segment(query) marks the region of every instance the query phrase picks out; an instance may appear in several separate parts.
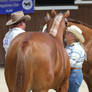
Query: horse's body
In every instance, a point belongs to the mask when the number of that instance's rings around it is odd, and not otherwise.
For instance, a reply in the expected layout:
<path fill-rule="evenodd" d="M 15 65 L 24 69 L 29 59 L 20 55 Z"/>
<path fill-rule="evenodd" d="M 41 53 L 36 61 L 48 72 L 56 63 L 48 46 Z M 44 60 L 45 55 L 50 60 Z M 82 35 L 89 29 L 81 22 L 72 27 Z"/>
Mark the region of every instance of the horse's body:
<path fill-rule="evenodd" d="M 92 79 L 92 28 L 83 24 L 79 22 L 73 21 L 69 21 L 68 23 L 69 27 L 71 25 L 75 25 L 79 27 L 83 32 L 83 33 L 85 40 L 84 46 L 87 54 L 87 61 L 84 62 L 83 67 L 84 80 L 85 80 L 88 86 L 89 90 L 89 92 L 92 92 L 92 81 L 91 83 Z"/>
<path fill-rule="evenodd" d="M 57 92 L 67 92 L 68 86 L 68 80 L 70 72 L 70 67 L 69 60 L 64 47 L 63 42 L 63 32 L 65 29 L 65 24 L 64 19 L 59 23 L 61 23 L 59 28 L 56 30 L 59 30 L 59 35 L 57 31 L 57 33 L 56 37 L 52 37 L 54 36 L 47 34 L 49 33 L 33 32 L 26 32 L 19 35 L 13 40 L 9 48 L 8 53 L 6 57 L 5 66 L 5 76 L 6 80 L 9 90 L 9 92 L 28 92 L 29 88 L 30 89 L 34 92 L 48 92 L 48 90 L 52 88 L 55 89 L 56 89 Z M 62 31 L 61 34 L 60 36 L 60 31 Z M 64 29 L 63 27 L 64 24 Z"/>

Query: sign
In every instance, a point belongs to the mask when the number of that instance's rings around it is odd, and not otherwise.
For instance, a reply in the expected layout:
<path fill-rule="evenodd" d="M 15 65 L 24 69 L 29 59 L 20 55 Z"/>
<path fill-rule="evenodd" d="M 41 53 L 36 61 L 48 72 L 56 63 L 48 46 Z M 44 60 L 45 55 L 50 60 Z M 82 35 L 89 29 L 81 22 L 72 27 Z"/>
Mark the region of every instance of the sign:
<path fill-rule="evenodd" d="M 34 11 L 34 0 L 0 0 L 0 14 L 11 14 L 13 12 L 19 11 L 23 11 L 25 13 L 33 13 Z"/>

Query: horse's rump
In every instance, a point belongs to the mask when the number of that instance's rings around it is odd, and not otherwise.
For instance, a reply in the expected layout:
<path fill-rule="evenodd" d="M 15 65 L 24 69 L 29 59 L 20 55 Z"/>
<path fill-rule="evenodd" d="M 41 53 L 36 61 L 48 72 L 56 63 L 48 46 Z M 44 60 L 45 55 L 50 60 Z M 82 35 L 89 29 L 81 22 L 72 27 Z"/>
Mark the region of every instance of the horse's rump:
<path fill-rule="evenodd" d="M 47 89 L 47 90 L 51 87 L 56 87 L 54 83 L 53 85 L 54 81 L 57 85 L 57 82 L 62 81 L 65 76 L 65 75 L 62 75 L 66 71 L 62 71 L 63 67 L 63 66 L 61 65 L 65 63 L 60 62 L 60 58 L 62 61 L 62 56 L 59 56 L 60 52 L 58 52 L 59 50 L 59 49 L 56 42 L 55 38 L 50 35 L 49 35 L 45 33 L 36 33 L 26 32 L 16 37 L 13 41 L 9 49 L 8 54 L 6 57 L 6 70 L 5 68 L 6 77 L 8 77 L 8 79 L 6 78 L 8 84 L 10 89 L 13 90 L 18 88 L 22 88 L 22 91 L 27 89 L 31 84 L 31 89 L 36 89 L 37 91 L 39 87 L 39 90 L 43 88 L 43 89 Z M 29 80 L 29 83 L 27 84 L 27 88 L 25 88 L 25 82 L 26 84 Z M 10 63 L 11 68 L 10 70 L 8 66 L 9 64 L 7 63 Z M 15 84 L 17 88 L 14 88 Z M 15 81 L 16 79 L 18 80 L 17 82 Z M 12 75 L 12 78 L 9 76 Z M 62 76 L 62 80 L 61 81 L 61 76 Z M 61 75 L 60 73 L 60 70 L 61 71 Z M 19 92 L 19 90 L 16 91 Z M 12 87 L 9 86 L 11 85 Z M 12 54 L 12 58 L 11 56 Z M 58 57 L 57 55 L 58 54 Z M 12 62 L 13 61 L 15 62 Z M 9 74 L 11 75 L 8 75 Z M 57 77 L 58 76 L 60 77 Z M 58 80 L 55 80 L 56 79 Z M 51 86 L 52 85 L 54 86 Z"/>

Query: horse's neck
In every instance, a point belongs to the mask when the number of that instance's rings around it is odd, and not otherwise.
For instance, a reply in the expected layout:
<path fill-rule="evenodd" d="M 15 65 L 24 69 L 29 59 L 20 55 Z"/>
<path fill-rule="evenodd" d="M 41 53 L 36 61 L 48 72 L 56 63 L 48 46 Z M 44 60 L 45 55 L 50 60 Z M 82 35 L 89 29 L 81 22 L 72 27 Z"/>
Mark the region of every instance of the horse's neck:
<path fill-rule="evenodd" d="M 79 28 L 83 31 L 83 35 L 85 39 L 85 43 L 88 43 L 88 41 L 92 40 L 92 29 L 84 25 L 80 24 L 79 23 Z"/>
<path fill-rule="evenodd" d="M 92 38 L 92 29 L 87 27 L 84 27 L 83 30 L 83 34 L 86 40 Z M 81 27 L 81 29 L 82 29 L 82 28 Z"/>
<path fill-rule="evenodd" d="M 88 41 L 92 39 L 92 29 L 82 24 L 75 23 L 71 22 L 68 22 L 69 26 L 74 25 L 78 26 L 83 32 L 83 35 L 85 39 L 85 42 L 88 43 Z"/>
<path fill-rule="evenodd" d="M 57 33 L 56 38 L 60 40 L 62 42 L 63 42 L 63 38 L 65 31 L 65 22 L 64 17 L 60 22 Z"/>
<path fill-rule="evenodd" d="M 60 15 L 56 16 L 56 17 L 51 28 L 49 33 L 55 37 L 59 40 L 61 40 L 62 42 L 63 38 L 63 34 L 65 25 L 64 18 L 62 15 Z"/>

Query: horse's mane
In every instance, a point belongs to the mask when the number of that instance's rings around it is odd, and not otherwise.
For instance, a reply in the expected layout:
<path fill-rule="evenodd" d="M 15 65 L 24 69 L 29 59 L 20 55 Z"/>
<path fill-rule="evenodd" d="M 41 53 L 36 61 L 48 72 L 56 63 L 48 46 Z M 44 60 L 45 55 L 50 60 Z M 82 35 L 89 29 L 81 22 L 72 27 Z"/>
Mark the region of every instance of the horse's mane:
<path fill-rule="evenodd" d="M 68 21 L 71 22 L 79 24 L 81 24 L 90 28 L 92 28 L 92 26 L 87 24 L 88 23 L 85 23 L 81 21 L 70 18 L 68 18 Z"/>

